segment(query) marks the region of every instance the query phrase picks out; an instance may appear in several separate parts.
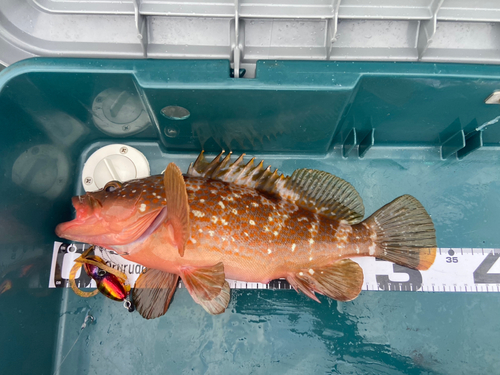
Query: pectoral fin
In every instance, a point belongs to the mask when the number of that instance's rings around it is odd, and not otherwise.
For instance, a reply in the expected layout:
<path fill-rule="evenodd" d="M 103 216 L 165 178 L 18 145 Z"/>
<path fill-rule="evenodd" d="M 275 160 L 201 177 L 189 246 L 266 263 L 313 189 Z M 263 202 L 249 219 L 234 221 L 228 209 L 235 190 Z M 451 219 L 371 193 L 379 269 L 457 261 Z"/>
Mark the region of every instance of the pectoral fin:
<path fill-rule="evenodd" d="M 174 163 L 170 163 L 167 167 L 164 173 L 164 183 L 167 205 L 167 221 L 172 230 L 175 244 L 178 248 L 181 258 L 184 254 L 184 249 L 187 241 L 190 237 L 189 206 L 187 193 L 183 175 L 179 168 Z"/>
<path fill-rule="evenodd" d="M 138 312 L 146 319 L 153 319 L 161 316 L 165 314 L 168 308 L 178 284 L 179 276 L 177 275 L 153 269 L 148 269 L 147 272 L 140 275 L 135 284 L 133 292 L 133 301 Z"/>
<path fill-rule="evenodd" d="M 202 305 L 205 310 L 211 314 L 215 315 L 224 312 L 229 302 L 230 296 L 230 290 L 229 285 L 225 280 L 224 268 L 223 263 L 219 263 L 213 266 L 203 267 L 185 266 L 181 268 L 181 277 L 186 287 L 193 298 L 198 304 Z"/>
<path fill-rule="evenodd" d="M 287 277 L 288 282 L 298 291 L 302 292 L 311 298 L 318 302 L 315 292 L 322 294 L 339 301 L 350 301 L 357 297 L 361 290 L 363 279 L 363 272 L 360 266 L 355 262 L 349 259 L 343 259 L 331 265 L 324 267 L 305 269 L 291 275 Z"/>

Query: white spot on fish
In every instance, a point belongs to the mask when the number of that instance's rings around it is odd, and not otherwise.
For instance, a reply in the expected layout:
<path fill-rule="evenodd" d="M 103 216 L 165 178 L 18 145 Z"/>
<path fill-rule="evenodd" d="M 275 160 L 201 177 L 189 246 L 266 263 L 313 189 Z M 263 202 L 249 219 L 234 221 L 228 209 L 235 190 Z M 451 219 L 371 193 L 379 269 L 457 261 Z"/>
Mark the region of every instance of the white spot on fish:
<path fill-rule="evenodd" d="M 248 237 L 249 237 L 248 233 L 246 232 L 244 232 L 244 235 Z"/>
<path fill-rule="evenodd" d="M 154 196 L 156 196 L 156 193 L 154 192 L 151 194 Z"/>
<path fill-rule="evenodd" d="M 272 216 L 269 216 L 268 219 L 271 223 L 273 220 Z"/>
<path fill-rule="evenodd" d="M 310 275 L 314 275 L 314 273 L 315 273 L 313 269 L 309 269 L 309 273 Z"/>
<path fill-rule="evenodd" d="M 299 275 L 302 276 L 303 276 L 303 272 L 299 272 Z"/>
<path fill-rule="evenodd" d="M 200 199 L 200 202 L 203 203 L 205 202 L 205 199 Z"/>
<path fill-rule="evenodd" d="M 232 209 L 232 213 L 235 215 L 238 215 L 238 211 L 236 209 Z"/>
<path fill-rule="evenodd" d="M 309 242 L 311 245 L 314 244 L 314 240 L 312 239 L 313 238 L 309 239 Z"/>
<path fill-rule="evenodd" d="M 213 189 L 211 189 L 210 192 L 215 195 L 217 194 L 217 190 Z"/>
<path fill-rule="evenodd" d="M 218 219 L 216 216 L 212 216 L 211 220 L 215 225 L 217 223 Z"/>
<path fill-rule="evenodd" d="M 356 252 L 358 255 L 360 252 L 359 246 L 355 246 Z"/>
<path fill-rule="evenodd" d="M 223 242 L 224 241 L 227 239 L 225 237 L 221 237 Z"/>
<path fill-rule="evenodd" d="M 376 250 L 376 246 L 377 245 L 374 244 L 370 245 L 369 250 L 369 255 L 373 256 L 374 254 L 375 256 Z"/>
<path fill-rule="evenodd" d="M 192 210 L 192 214 L 193 213 L 195 217 L 204 217 L 205 215 L 206 214 L 202 212 L 197 210 Z"/>
<path fill-rule="evenodd" d="M 259 204 L 255 202 L 253 202 L 250 204 L 254 207 L 259 207 Z"/>
<path fill-rule="evenodd" d="M 242 197 L 238 194 L 234 193 L 233 196 L 236 198 L 240 198 Z"/>
<path fill-rule="evenodd" d="M 251 220 L 249 222 L 250 225 L 255 225 L 255 221 Z"/>
<path fill-rule="evenodd" d="M 221 201 L 219 201 L 218 204 L 222 209 L 225 209 L 225 206 L 223 202 Z"/>
<path fill-rule="evenodd" d="M 309 261 L 312 261 L 313 259 L 313 257 L 311 257 L 310 256 Z"/>
<path fill-rule="evenodd" d="M 308 221 L 308 218 L 306 217 L 302 217 L 298 219 L 298 222 L 304 221 Z"/>
<path fill-rule="evenodd" d="M 293 243 L 291 247 L 292 251 L 293 253 L 296 247 L 296 245 L 294 242 L 294 245 Z"/>
<path fill-rule="evenodd" d="M 191 238 L 192 243 L 194 244 L 198 243 L 197 242 L 195 239 Z"/>
<path fill-rule="evenodd" d="M 213 231 L 209 231 L 209 235 L 212 237 L 213 237 L 215 232 Z"/>
<path fill-rule="evenodd" d="M 224 225 L 227 225 L 228 223 L 225 219 L 221 219 L 221 223 Z"/>
<path fill-rule="evenodd" d="M 234 236 L 233 238 L 231 235 L 231 241 L 234 242 L 235 242 Z"/>
<path fill-rule="evenodd" d="M 274 236 L 278 236 L 280 234 L 276 231 L 273 232 Z"/>
<path fill-rule="evenodd" d="M 269 249 L 267 250 L 268 254 L 271 254 L 272 253 L 271 249 Z"/>
<path fill-rule="evenodd" d="M 136 193 L 136 190 L 133 190 L 132 193 Z"/>
<path fill-rule="evenodd" d="M 198 233 L 203 233 L 203 229 L 200 228 L 198 231 L 200 232 Z"/>
<path fill-rule="evenodd" d="M 139 210 L 142 212 L 144 212 L 146 209 L 146 204 L 142 203 L 140 206 Z"/>

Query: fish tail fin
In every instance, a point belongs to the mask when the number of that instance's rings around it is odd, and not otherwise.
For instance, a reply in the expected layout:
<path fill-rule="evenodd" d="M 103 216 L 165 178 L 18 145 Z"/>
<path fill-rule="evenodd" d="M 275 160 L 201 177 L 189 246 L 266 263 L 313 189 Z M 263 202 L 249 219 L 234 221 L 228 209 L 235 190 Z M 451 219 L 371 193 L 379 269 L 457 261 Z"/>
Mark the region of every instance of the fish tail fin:
<path fill-rule="evenodd" d="M 364 221 L 374 232 L 376 236 L 374 251 L 370 248 L 370 255 L 404 266 L 421 270 L 427 270 L 433 263 L 436 256 L 436 242 L 435 229 L 431 218 L 422 205 L 417 199 L 409 195 L 403 195 L 378 210 L 374 214 Z"/>

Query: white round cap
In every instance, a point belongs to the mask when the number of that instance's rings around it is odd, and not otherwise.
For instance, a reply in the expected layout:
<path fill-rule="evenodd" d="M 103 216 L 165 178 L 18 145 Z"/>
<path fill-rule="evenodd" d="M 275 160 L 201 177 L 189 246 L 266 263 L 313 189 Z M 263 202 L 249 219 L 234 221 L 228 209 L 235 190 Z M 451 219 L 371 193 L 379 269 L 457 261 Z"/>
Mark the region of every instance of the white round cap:
<path fill-rule="evenodd" d="M 142 178 L 150 176 L 150 170 L 148 161 L 144 155 L 139 151 L 131 146 L 120 144 L 113 144 L 101 148 L 94 152 L 85 163 L 82 175 L 82 181 L 85 191 L 90 192 L 100 190 L 110 181 L 118 181 L 123 182 L 138 178 Z"/>
<path fill-rule="evenodd" d="M 14 163 L 12 169 L 12 181 L 21 187 L 37 195 L 43 196 L 49 199 L 54 199 L 58 197 L 65 188 L 69 182 L 70 168 L 68 158 L 64 153 L 54 146 L 41 144 L 32 147 L 21 154 Z"/>

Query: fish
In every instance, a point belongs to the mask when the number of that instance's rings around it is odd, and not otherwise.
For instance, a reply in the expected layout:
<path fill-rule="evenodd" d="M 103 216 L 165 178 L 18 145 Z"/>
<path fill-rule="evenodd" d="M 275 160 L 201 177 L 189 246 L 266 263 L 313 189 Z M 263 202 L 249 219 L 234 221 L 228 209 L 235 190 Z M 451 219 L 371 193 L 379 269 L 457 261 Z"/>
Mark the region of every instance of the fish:
<path fill-rule="evenodd" d="M 230 289 L 227 279 L 264 283 L 284 277 L 294 289 L 319 302 L 317 293 L 339 301 L 349 301 L 359 296 L 363 283 L 363 270 L 352 258 L 370 256 L 424 271 L 432 265 L 436 256 L 436 235 L 432 219 L 420 202 L 410 195 L 400 196 L 363 220 L 365 212 L 362 198 L 350 183 L 327 172 L 303 168 L 287 176 L 252 159 L 245 164 L 243 154 L 232 163 L 230 154 L 222 153 L 209 162 L 202 152 L 184 175 L 174 163 L 170 163 L 162 174 L 125 182 L 111 181 L 102 190 L 71 198 L 77 217 L 56 227 L 56 235 L 69 240 L 91 243 L 113 251 L 127 259 L 145 266 L 147 270 L 137 279 L 132 296 L 138 312 L 148 320 L 166 314 L 180 277 L 195 302 L 212 314 L 219 314 L 225 311 L 230 299 Z"/>

